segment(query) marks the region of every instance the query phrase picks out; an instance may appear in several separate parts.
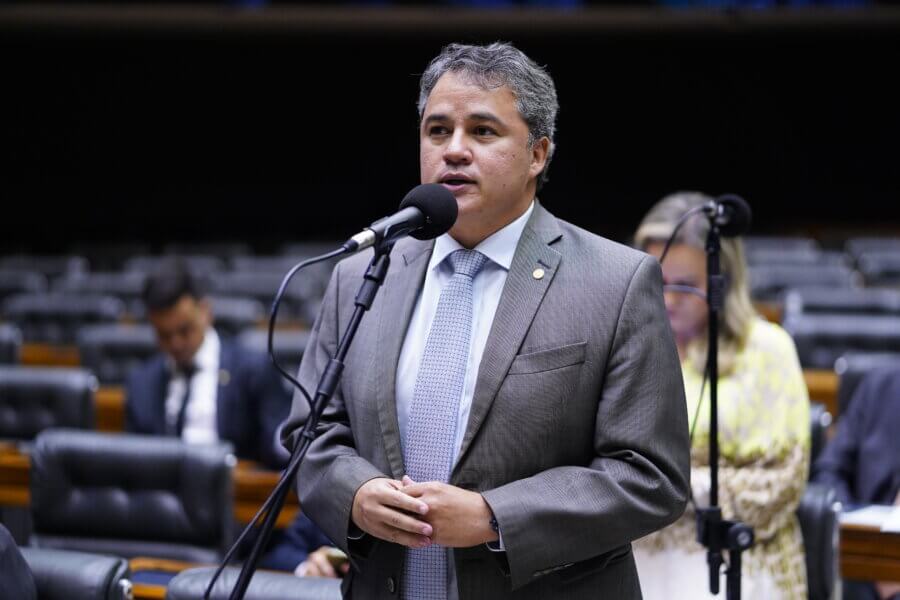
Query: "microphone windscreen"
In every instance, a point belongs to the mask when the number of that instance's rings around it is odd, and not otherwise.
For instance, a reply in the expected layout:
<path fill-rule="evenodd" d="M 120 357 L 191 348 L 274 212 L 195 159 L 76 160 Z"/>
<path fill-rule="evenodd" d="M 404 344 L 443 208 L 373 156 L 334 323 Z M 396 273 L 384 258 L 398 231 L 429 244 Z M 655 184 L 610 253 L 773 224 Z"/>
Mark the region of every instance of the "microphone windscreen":
<path fill-rule="evenodd" d="M 421 240 L 426 240 L 436 238 L 450 229 L 456 221 L 458 213 L 458 206 L 455 198 L 451 192 L 442 185 L 433 183 L 418 185 L 409 192 L 402 201 L 400 205 L 401 210 L 410 206 L 418 208 L 426 216 L 426 225 L 410 233 L 412 237 Z"/>
<path fill-rule="evenodd" d="M 752 216 L 752 212 L 748 203 L 742 197 L 732 194 L 726 194 L 718 198 L 717 202 L 722 205 L 726 218 L 719 229 L 722 236 L 731 237 L 741 235 L 747 232 L 750 228 Z"/>

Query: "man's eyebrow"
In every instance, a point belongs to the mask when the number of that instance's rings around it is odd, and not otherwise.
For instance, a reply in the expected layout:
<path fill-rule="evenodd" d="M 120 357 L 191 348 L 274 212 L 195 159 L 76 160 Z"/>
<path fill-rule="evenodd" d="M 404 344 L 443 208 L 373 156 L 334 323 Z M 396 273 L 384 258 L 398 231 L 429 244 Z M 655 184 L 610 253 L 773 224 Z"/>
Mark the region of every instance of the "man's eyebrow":
<path fill-rule="evenodd" d="M 503 121 L 494 115 L 490 113 L 471 113 L 468 118 L 474 120 L 487 121 L 495 123 L 499 125 L 504 125 Z"/>
<path fill-rule="evenodd" d="M 476 113 L 470 113 L 466 118 L 470 120 L 494 122 L 499 125 L 504 125 L 503 121 L 491 113 L 483 113 L 480 112 Z M 423 124 L 427 124 L 433 122 L 440 122 L 448 120 L 449 118 L 446 114 L 438 113 L 434 113 L 429 115 L 423 120 Z"/>

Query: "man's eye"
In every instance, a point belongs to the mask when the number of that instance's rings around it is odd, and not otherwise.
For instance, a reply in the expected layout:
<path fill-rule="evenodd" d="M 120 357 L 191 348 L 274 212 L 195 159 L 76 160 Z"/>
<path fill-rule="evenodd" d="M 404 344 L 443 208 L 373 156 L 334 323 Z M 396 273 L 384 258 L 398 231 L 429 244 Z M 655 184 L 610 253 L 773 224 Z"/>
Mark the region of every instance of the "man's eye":
<path fill-rule="evenodd" d="M 431 136 L 436 136 L 447 135 L 449 132 L 447 128 L 443 126 L 433 126 L 429 128 L 428 133 Z"/>
<path fill-rule="evenodd" d="M 479 136 L 491 136 L 495 135 L 495 131 L 489 127 L 485 126 L 479 126 L 475 128 L 475 134 Z"/>

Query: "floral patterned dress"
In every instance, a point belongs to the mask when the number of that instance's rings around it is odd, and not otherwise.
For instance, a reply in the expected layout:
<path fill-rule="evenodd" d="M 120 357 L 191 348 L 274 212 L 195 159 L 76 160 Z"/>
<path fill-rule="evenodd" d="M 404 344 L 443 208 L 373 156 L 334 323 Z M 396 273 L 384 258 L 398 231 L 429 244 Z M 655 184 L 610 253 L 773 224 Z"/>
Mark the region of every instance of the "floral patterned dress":
<path fill-rule="evenodd" d="M 754 528 L 756 543 L 742 555 L 742 597 L 747 599 L 788 600 L 807 598 L 807 587 L 801 531 L 795 512 L 805 488 L 808 472 L 810 436 L 808 395 L 793 341 L 782 328 L 759 319 L 754 321 L 745 348 L 737 355 L 732 371 L 720 377 L 718 394 L 720 455 L 719 467 L 719 502 L 725 519 L 738 519 Z M 705 549 L 696 540 L 695 512 L 692 503 L 677 523 L 635 542 L 634 549 L 645 600 L 710 598 Z M 693 424 L 691 479 L 695 503 L 708 506 L 710 479 L 708 456 L 709 430 L 709 385 L 700 396 L 704 376 L 686 363 L 682 364 L 689 419 Z M 719 597 L 725 598 L 725 581 L 723 576 Z"/>

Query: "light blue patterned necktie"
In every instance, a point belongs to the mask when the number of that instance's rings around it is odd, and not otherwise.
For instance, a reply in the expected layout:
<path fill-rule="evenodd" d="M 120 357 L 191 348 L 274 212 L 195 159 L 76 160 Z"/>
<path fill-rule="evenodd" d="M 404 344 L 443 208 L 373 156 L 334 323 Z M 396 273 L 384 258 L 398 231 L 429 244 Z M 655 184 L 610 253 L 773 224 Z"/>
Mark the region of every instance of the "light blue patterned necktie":
<path fill-rule="evenodd" d="M 403 444 L 403 453 L 407 474 L 416 482 L 438 481 L 445 482 L 449 480 L 452 458 L 455 448 L 457 416 L 466 376 L 473 319 L 473 279 L 485 264 L 487 257 L 476 250 L 455 250 L 448 258 L 455 272 L 441 292 L 418 371 Z M 424 549 L 407 549 L 401 596 L 406 600 L 445 600 L 447 596 L 447 550 L 443 547 L 433 545 Z"/>

